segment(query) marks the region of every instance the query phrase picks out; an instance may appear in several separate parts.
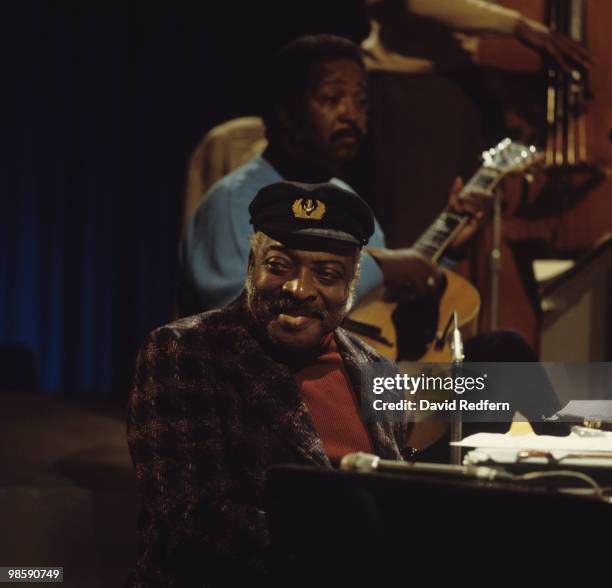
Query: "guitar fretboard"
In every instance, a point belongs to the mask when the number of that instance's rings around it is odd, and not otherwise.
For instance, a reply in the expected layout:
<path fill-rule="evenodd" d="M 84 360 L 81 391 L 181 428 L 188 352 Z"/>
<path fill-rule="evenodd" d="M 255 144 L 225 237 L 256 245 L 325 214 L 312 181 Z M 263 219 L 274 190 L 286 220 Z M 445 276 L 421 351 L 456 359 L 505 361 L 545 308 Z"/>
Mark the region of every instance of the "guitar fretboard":
<path fill-rule="evenodd" d="M 413 248 L 427 258 L 437 261 L 469 219 L 469 215 L 457 213 L 450 211 L 443 211 L 414 244 Z M 459 199 L 471 192 L 478 192 L 492 195 L 496 186 L 504 175 L 499 170 L 483 165 L 464 187 L 459 194 Z"/>

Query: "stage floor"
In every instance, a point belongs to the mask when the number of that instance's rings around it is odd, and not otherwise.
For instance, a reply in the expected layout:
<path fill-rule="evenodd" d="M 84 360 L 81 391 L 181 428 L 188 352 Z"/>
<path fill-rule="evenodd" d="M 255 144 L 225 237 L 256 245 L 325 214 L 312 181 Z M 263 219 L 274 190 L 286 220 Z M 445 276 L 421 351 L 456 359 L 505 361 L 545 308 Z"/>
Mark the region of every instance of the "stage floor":
<path fill-rule="evenodd" d="M 116 403 L 75 403 L 64 399 L 37 395 L 0 394 L 0 428 L 2 435 L 0 446 L 0 566 L 64 566 L 64 586 L 94 588 L 121 585 L 136 560 L 136 522 L 138 506 L 137 490 L 126 442 L 124 408 Z"/>

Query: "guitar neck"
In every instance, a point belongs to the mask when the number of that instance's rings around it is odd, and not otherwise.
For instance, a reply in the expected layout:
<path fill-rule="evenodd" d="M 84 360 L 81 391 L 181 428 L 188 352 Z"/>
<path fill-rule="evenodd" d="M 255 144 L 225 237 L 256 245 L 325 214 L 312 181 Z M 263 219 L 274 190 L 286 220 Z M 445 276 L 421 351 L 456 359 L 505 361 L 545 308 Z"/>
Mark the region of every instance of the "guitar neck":
<path fill-rule="evenodd" d="M 469 220 L 470 215 L 458 213 L 447 210 L 442 212 L 412 247 L 427 258 L 437 261 Z M 497 169 L 487 166 L 482 166 L 463 188 L 459 194 L 459 198 L 463 198 L 467 194 L 471 192 L 478 192 L 492 196 L 497 185 L 505 174 Z"/>

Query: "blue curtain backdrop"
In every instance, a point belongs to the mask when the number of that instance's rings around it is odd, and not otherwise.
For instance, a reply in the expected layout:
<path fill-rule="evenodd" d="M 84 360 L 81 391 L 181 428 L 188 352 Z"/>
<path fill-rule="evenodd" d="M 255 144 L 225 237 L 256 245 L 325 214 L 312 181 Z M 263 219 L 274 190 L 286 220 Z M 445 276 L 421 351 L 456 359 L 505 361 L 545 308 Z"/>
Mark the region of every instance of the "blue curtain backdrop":
<path fill-rule="evenodd" d="M 259 64 L 287 40 L 305 32 L 335 32 L 356 38 L 364 33 L 365 21 L 359 17 L 360 2 L 338 1 L 332 14 L 324 1 L 300 8 L 262 3 L 232 3 L 211 9 L 206 2 L 195 8 L 189 3 L 94 2 L 23 0 L 6 5 L 2 25 L 5 95 L 11 97 L 4 109 L 0 240 L 0 347 L 21 346 L 32 353 L 40 390 L 74 395 L 123 396 L 129 387 L 137 347 L 150 330 L 172 318 L 177 242 L 179 236 L 185 166 L 191 150 L 208 128 L 230 117 L 254 113 Z"/>

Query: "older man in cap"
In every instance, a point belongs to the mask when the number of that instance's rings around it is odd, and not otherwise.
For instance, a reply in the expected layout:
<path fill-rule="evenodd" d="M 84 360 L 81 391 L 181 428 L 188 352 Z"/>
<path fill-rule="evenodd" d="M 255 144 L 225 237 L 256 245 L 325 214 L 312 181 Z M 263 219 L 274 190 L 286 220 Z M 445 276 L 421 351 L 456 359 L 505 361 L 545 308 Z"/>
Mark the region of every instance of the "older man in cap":
<path fill-rule="evenodd" d="M 129 583 L 133 586 L 233 585 L 265 578 L 268 536 L 263 500 L 267 472 L 273 464 L 292 463 L 331 468 L 346 453 L 362 450 L 390 459 L 401 459 L 407 448 L 407 428 L 391 422 L 365 422 L 358 408 L 372 392 L 361 388 L 360 364 L 386 361 L 357 338 L 339 327 L 348 308 L 359 270 L 361 250 L 375 230 L 371 210 L 357 195 L 331 184 L 314 185 L 280 182 L 261 189 L 248 209 L 254 229 L 244 292 L 228 306 L 175 322 L 153 332 L 140 353 L 130 406 L 128 438 L 143 501 L 140 523 L 141 539 L 139 561 Z"/>

